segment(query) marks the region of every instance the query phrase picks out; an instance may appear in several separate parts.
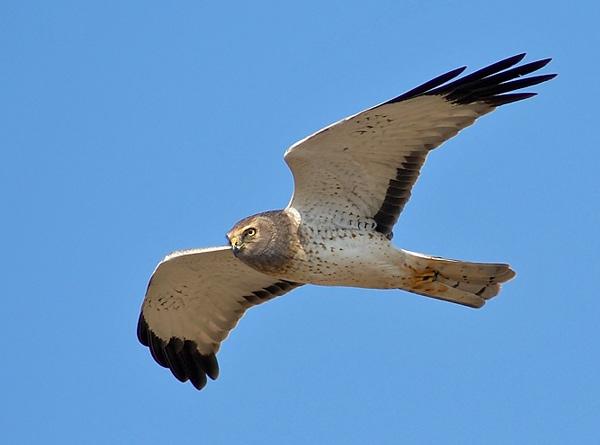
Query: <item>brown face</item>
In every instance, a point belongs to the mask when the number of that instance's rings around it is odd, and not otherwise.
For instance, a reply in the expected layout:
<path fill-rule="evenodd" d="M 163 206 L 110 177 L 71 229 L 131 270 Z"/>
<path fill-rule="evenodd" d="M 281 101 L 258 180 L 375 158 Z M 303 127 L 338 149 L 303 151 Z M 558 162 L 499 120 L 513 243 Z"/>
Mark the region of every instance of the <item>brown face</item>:
<path fill-rule="evenodd" d="M 273 232 L 272 222 L 268 219 L 262 216 L 257 215 L 245 219 L 239 222 L 227 233 L 227 237 L 235 255 L 242 259 L 251 255 L 259 255 L 264 254 L 272 238 Z"/>
<path fill-rule="evenodd" d="M 237 224 L 226 234 L 235 256 L 247 265 L 264 273 L 271 274 L 278 273 L 285 269 L 287 263 L 293 256 L 293 252 L 290 252 L 291 238 L 291 226 L 289 217 L 281 211 L 269 211 L 246 218 L 237 223 Z"/>
<path fill-rule="evenodd" d="M 256 239 L 257 232 L 256 228 L 251 225 L 247 226 L 238 228 L 237 226 L 232 229 L 227 235 L 228 240 L 232 248 L 233 252 L 237 255 L 241 250 L 245 248 L 250 244 Z"/>

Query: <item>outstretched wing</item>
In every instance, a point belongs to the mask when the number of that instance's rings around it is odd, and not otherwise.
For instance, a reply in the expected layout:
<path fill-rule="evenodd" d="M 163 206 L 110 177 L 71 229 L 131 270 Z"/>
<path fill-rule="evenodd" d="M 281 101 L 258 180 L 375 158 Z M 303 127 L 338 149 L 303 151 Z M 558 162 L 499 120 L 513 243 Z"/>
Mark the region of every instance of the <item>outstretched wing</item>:
<path fill-rule="evenodd" d="M 289 292 L 301 284 L 275 279 L 252 269 L 235 258 L 229 246 L 176 252 L 168 256 L 159 264 L 150 280 L 139 319 L 137 333 L 139 341 L 149 348 L 154 359 L 162 366 L 170 369 L 174 376 L 182 382 L 190 380 L 197 389 L 201 389 L 207 382 L 206 376 L 216 380 L 218 373 L 218 365 L 215 355 L 220 345 L 248 308 Z"/>
<path fill-rule="evenodd" d="M 451 81 L 464 71 L 465 67 L 455 69 L 395 98 L 329 126 L 290 147 L 284 157 L 294 176 L 295 190 L 289 206 L 295 208 L 306 218 L 314 218 L 319 226 L 370 226 L 391 238 L 392 229 L 408 199 L 428 153 L 472 123 L 479 117 L 492 111 L 498 106 L 532 97 L 535 93 L 506 93 L 553 79 L 554 74 L 515 79 L 544 67 L 552 59 L 546 59 L 514 67 L 526 56 L 522 54 L 501 61 L 473 73 Z"/>

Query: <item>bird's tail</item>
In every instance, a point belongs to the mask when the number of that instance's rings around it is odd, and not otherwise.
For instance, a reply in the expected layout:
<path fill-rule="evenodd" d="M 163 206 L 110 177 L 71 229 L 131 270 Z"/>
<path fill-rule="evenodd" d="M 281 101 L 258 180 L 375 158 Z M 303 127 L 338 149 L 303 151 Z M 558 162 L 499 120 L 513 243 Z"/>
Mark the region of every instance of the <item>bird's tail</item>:
<path fill-rule="evenodd" d="M 437 257 L 406 251 L 401 251 L 406 255 L 405 264 L 413 273 L 413 279 L 403 285 L 403 289 L 415 293 L 429 297 L 448 301 L 476 308 L 482 307 L 486 301 L 499 293 L 501 284 L 510 280 L 515 276 L 515 272 L 506 264 L 480 263 L 467 262 Z"/>

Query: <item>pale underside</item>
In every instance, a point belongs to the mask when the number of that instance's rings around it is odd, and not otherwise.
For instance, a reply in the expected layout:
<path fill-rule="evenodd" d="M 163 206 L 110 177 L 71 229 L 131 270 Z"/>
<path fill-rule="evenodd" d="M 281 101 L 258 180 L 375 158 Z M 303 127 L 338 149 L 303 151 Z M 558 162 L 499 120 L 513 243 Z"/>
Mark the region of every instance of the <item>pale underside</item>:
<path fill-rule="evenodd" d="M 148 286 L 138 327 L 138 337 L 151 351 L 156 361 L 167 368 L 181 381 L 191 380 L 198 390 L 206 384 L 206 375 L 214 379 L 219 371 L 214 354 L 247 309 L 307 283 L 375 288 L 397 288 L 478 308 L 498 293 L 501 284 L 515 275 L 506 264 L 482 264 L 446 260 L 396 249 L 391 245 L 392 229 L 407 201 L 429 152 L 498 106 L 530 97 L 531 93 L 502 94 L 551 79 L 553 75 L 537 76 L 514 80 L 547 65 L 548 59 L 514 67 L 524 56 L 520 55 L 502 61 L 451 82 L 463 69 L 454 70 L 387 102 L 340 121 L 294 144 L 285 154 L 285 160 L 293 173 L 295 185 L 294 194 L 286 210 L 295 222 L 301 242 L 292 264 L 284 273 L 264 274 L 246 265 L 234 256 L 229 246 L 176 252 L 159 264 Z"/>
<path fill-rule="evenodd" d="M 438 96 L 422 96 L 399 103 L 382 105 L 348 118 L 322 130 L 292 146 L 285 154 L 285 159 L 293 173 L 295 182 L 294 194 L 289 205 L 300 213 L 304 223 L 310 223 L 326 228 L 367 228 L 375 223 L 374 219 L 384 200 L 391 181 L 396 178 L 398 169 L 412 158 L 418 158 L 418 163 L 407 170 L 415 171 L 415 180 L 429 151 L 455 135 L 462 129 L 473 123 L 476 118 L 494 109 L 485 103 L 475 103 L 465 107 L 453 104 Z M 401 200 L 406 203 L 410 196 L 411 183 Z"/>

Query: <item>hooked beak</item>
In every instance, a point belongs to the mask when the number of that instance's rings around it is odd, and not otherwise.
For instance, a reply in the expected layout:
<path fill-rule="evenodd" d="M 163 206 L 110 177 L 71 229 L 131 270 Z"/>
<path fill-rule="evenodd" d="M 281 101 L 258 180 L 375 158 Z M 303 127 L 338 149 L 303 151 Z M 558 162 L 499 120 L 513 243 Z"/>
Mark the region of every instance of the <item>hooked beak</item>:
<path fill-rule="evenodd" d="M 235 236 L 234 236 L 230 238 L 230 243 L 234 254 L 236 254 L 241 250 L 242 244 L 242 243 L 239 237 Z"/>

